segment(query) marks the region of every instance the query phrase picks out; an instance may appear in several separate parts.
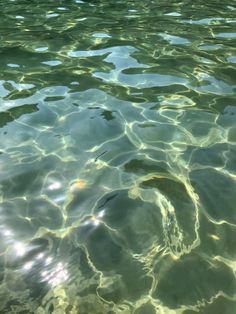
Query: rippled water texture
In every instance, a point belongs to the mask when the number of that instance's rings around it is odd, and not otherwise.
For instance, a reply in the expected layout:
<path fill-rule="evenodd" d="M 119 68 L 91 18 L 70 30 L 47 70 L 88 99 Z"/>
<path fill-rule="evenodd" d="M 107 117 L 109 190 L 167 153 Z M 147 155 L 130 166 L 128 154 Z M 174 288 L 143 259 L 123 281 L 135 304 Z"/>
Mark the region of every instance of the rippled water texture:
<path fill-rule="evenodd" d="M 96 0 L 92 1 L 49 0 L 45 1 L 0 0 L 0 260 L 0 313 L 65 314 L 195 314 L 236 314 L 236 97 L 236 4 L 234 0 L 228 1 L 133 1 Z"/>

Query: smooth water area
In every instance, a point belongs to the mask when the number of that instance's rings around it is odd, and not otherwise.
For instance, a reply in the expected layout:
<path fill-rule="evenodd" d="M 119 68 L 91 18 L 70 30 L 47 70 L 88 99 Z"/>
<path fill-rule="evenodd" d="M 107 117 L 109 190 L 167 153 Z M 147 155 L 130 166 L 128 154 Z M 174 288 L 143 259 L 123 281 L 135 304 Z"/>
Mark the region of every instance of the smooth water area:
<path fill-rule="evenodd" d="M 107 0 L 87 1 L 57 0 L 38 1 L 16 0 L 0 0 L 0 298 L 0 313 L 73 314 L 195 314 L 236 314 L 236 51 L 236 1 L 219 1 Z"/>

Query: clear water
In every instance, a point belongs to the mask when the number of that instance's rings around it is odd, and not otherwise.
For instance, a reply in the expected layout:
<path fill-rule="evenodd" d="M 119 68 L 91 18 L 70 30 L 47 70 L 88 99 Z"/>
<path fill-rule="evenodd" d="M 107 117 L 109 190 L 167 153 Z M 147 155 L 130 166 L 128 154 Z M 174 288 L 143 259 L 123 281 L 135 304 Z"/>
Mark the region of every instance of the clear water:
<path fill-rule="evenodd" d="M 1 0 L 0 5 L 0 214 L 0 313 L 108 314 L 176 314 L 236 314 L 236 101 L 236 1 L 134 1 L 71 1 Z"/>

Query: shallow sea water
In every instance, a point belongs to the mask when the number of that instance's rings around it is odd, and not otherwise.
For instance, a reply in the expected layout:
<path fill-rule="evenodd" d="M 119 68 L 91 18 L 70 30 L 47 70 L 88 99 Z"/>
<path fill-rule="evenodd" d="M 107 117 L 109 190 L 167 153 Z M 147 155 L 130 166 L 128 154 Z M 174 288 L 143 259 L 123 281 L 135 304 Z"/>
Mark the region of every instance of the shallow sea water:
<path fill-rule="evenodd" d="M 123 1 L 70 1 L 0 0 L 0 298 L 0 313 L 109 314 L 195 314 L 236 314 L 236 52 L 236 1 Z"/>

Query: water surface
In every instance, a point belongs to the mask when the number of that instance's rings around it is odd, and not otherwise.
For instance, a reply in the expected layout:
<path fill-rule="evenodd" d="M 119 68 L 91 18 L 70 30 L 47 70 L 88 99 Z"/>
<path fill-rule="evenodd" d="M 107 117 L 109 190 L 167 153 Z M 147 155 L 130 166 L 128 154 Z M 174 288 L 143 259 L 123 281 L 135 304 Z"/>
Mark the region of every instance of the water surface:
<path fill-rule="evenodd" d="M 109 314 L 195 314 L 236 314 L 236 209 L 236 67 L 236 6 L 234 1 L 122 1 L 71 1 L 1 0 L 0 5 L 0 246 L 0 313 Z"/>

